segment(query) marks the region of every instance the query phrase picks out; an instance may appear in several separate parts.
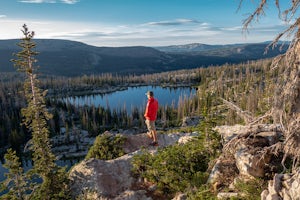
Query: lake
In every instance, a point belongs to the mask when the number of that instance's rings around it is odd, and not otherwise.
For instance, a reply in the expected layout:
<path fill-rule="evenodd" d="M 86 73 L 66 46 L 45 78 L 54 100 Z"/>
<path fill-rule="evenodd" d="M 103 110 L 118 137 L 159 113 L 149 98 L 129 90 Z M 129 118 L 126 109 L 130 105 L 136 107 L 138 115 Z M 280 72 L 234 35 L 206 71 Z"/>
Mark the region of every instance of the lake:
<path fill-rule="evenodd" d="M 129 114 L 133 107 L 137 107 L 138 109 L 142 109 L 146 106 L 147 100 L 147 96 L 144 94 L 149 90 L 154 91 L 154 97 L 159 101 L 159 105 L 161 106 L 174 104 L 176 108 L 180 98 L 189 97 L 195 95 L 196 91 L 196 88 L 184 87 L 171 88 L 156 86 L 142 86 L 138 87 L 130 87 L 126 90 L 118 91 L 106 94 L 89 95 L 69 97 L 62 99 L 76 106 L 81 106 L 85 105 L 89 106 L 93 105 L 97 107 L 100 106 L 107 108 L 108 107 L 111 109 L 121 109 L 125 108 Z"/>
<path fill-rule="evenodd" d="M 62 166 L 66 166 L 68 170 L 73 164 L 77 163 L 82 159 L 76 158 L 78 159 L 68 160 L 57 160 L 56 163 L 57 165 Z M 0 163 L 0 182 L 4 180 L 6 178 L 4 174 L 5 173 L 9 172 L 8 171 L 7 169 L 3 167 L 2 163 Z M 25 172 L 32 168 L 32 165 L 31 160 L 26 160 L 28 161 L 23 160 L 23 169 Z M 1 192 L 0 195 L 1 197 Z"/>

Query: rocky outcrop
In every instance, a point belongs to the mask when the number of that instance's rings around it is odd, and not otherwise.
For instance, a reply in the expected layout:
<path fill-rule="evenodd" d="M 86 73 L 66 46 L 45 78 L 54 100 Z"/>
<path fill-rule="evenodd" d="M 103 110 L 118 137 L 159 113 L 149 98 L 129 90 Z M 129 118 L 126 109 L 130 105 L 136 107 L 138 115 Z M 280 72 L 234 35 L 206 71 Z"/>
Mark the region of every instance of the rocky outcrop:
<path fill-rule="evenodd" d="M 257 134 L 252 138 L 248 140 L 241 140 L 241 144 L 238 144 L 235 148 L 235 152 L 234 156 L 236 165 L 239 171 L 239 174 L 245 177 L 264 177 L 265 173 L 265 164 L 270 162 L 273 154 L 270 152 L 264 149 L 278 142 L 279 137 L 280 133 L 276 132 L 262 132 Z"/>
<path fill-rule="evenodd" d="M 133 200 L 138 199 L 150 199 L 145 196 L 145 191 L 141 190 L 135 191 L 134 186 L 138 181 L 131 174 L 131 162 L 133 155 L 140 153 L 141 146 L 147 148 L 153 153 L 157 152 L 157 147 L 149 147 L 149 143 L 151 140 L 144 134 L 139 134 L 137 135 L 124 135 L 127 139 L 123 147 L 127 154 L 114 160 L 107 160 L 107 161 L 95 159 L 84 160 L 73 167 L 70 171 L 69 177 L 71 181 L 70 187 L 74 197 L 82 195 L 85 196 L 91 196 L 95 199 L 112 199 L 116 200 L 123 199 Z M 197 132 L 193 133 L 160 134 L 158 137 L 159 147 L 164 147 L 179 142 L 185 142 L 198 134 Z"/>
<path fill-rule="evenodd" d="M 70 173 L 70 179 L 72 180 L 71 189 L 74 195 L 77 196 L 83 193 L 87 193 L 93 191 L 97 193 L 99 198 L 101 197 L 99 196 L 110 197 L 120 193 L 125 190 L 130 188 L 133 182 L 130 172 L 131 167 L 129 162 L 132 157 L 127 155 L 120 158 L 114 160 L 106 161 L 94 159 L 85 160 L 80 163 L 73 168 Z"/>
<path fill-rule="evenodd" d="M 240 178 L 244 180 L 251 179 L 254 177 L 264 177 L 266 173 L 266 163 L 270 163 L 273 155 L 271 151 L 268 150 L 269 147 L 277 143 L 281 137 L 281 133 L 277 125 L 260 125 L 246 126 L 239 125 L 231 126 L 222 126 L 214 128 L 221 134 L 224 144 L 223 152 L 212 169 L 208 182 L 212 184 L 217 188 L 221 185 L 234 187 L 234 180 Z M 222 195 L 228 195 L 222 193 Z"/>
<path fill-rule="evenodd" d="M 61 128 L 61 130 L 60 135 L 55 136 L 51 138 L 52 151 L 56 156 L 58 160 L 62 158 L 67 158 L 84 157 L 87 153 L 90 146 L 92 146 L 95 139 L 95 137 L 90 137 L 88 133 L 88 131 L 75 128 L 71 129 L 67 133 L 65 128 Z"/>
<path fill-rule="evenodd" d="M 200 121 L 200 117 L 199 116 L 195 116 L 191 117 L 189 116 L 185 116 L 187 117 L 183 117 L 182 121 L 182 125 L 181 126 L 183 127 L 194 126 L 198 125 Z"/>
<path fill-rule="evenodd" d="M 262 200 L 278 200 L 282 199 L 285 200 L 299 200 L 300 198 L 300 170 L 299 170 L 293 174 L 276 174 L 273 179 L 273 180 L 269 181 L 268 188 L 262 192 L 261 197 Z"/>
<path fill-rule="evenodd" d="M 56 156 L 58 160 L 62 158 L 76 158 L 76 157 L 80 158 L 84 157 L 88 153 L 88 149 L 94 144 L 95 137 L 89 137 L 88 131 L 79 129 L 78 128 L 74 128 L 67 133 L 66 132 L 65 128 L 61 128 L 61 134 L 52 138 L 51 137 L 52 151 Z M 121 133 L 127 138 L 127 142 L 123 146 L 125 153 L 129 153 L 135 151 L 139 149 L 143 146 L 148 146 L 151 140 L 142 134 L 135 133 L 141 130 L 130 129 L 126 130 L 120 130 L 113 132 L 107 131 L 103 134 L 111 134 L 113 135 Z M 178 133 L 174 134 L 163 134 L 159 136 L 160 147 L 167 146 L 174 143 L 179 140 L 185 140 L 189 140 L 190 136 L 195 135 L 195 133 L 190 134 L 186 134 L 183 138 L 183 134 Z M 184 143 L 184 141 L 179 142 Z"/>
<path fill-rule="evenodd" d="M 229 125 L 219 126 L 215 127 L 214 130 L 215 130 L 221 135 L 223 140 L 224 140 L 224 143 L 228 143 L 231 139 L 245 135 L 260 133 L 267 132 L 273 132 L 280 133 L 280 127 L 279 125 L 269 124 L 261 124 L 255 125 L 249 126 L 251 125 L 246 126 L 237 124 L 238 125 L 228 126 Z M 271 143 L 275 143 L 274 139 L 275 140 L 278 140 L 278 138 L 272 136 L 270 137 L 266 137 L 270 142 Z"/>
<path fill-rule="evenodd" d="M 126 141 L 124 145 L 123 144 L 123 149 L 126 153 L 130 153 L 138 150 L 142 147 L 149 147 L 149 143 L 152 141 L 145 135 L 147 134 L 134 134 L 128 135 L 124 134 L 125 138 L 126 136 Z M 197 132 L 192 132 L 194 133 L 182 133 L 162 134 L 158 134 L 158 139 L 159 147 L 164 147 L 175 144 L 177 142 L 184 144 L 185 143 L 198 134 Z"/>
<path fill-rule="evenodd" d="M 224 143 L 223 152 L 215 164 L 212 170 L 208 181 L 212 184 L 220 199 L 236 197 L 239 195 L 234 189 L 237 180 L 247 180 L 256 177 L 264 177 L 267 173 L 274 173 L 264 164 L 268 163 L 268 167 L 272 166 L 273 154 L 269 150 L 272 145 L 276 145 L 280 141 L 281 133 L 277 126 L 271 125 L 267 125 L 245 126 L 237 125 L 235 126 L 228 126 L 216 127 L 216 129 L 222 136 Z M 151 153 L 156 153 L 158 147 L 149 147 L 148 145 L 151 140 L 144 134 L 131 134 L 125 135 L 127 139 L 122 148 L 127 154 L 119 158 L 107 161 L 94 159 L 85 160 L 75 166 L 70 170 L 71 190 L 74 197 L 80 196 L 84 199 L 115 200 L 151 200 L 150 194 L 150 187 L 141 188 L 136 185 L 142 182 L 131 175 L 131 161 L 133 156 L 141 152 L 140 149 L 143 147 L 147 148 Z M 292 174 L 276 174 L 271 181 L 269 181 L 268 188 L 262 192 L 261 199 L 266 200 L 275 200 L 280 199 L 289 200 L 300 199 L 300 170 Z M 194 133 L 159 134 L 158 139 L 161 148 L 178 142 L 184 144 L 199 133 Z M 183 193 L 173 198 L 175 199 L 187 199 Z M 222 186 L 230 188 L 230 192 L 221 191 Z"/>
<path fill-rule="evenodd" d="M 224 141 L 224 146 L 223 153 L 217 161 L 212 170 L 208 181 L 217 187 L 225 183 L 234 191 L 234 184 L 238 179 L 246 180 L 255 177 L 266 177 L 266 171 L 270 174 L 274 173 L 268 167 L 266 170 L 266 166 L 272 167 L 273 152 L 270 151 L 270 147 L 280 144 L 281 133 L 279 127 L 275 125 L 262 125 L 248 126 L 237 125 L 233 126 L 222 126 L 214 128 L 221 134 Z M 268 183 L 268 188 L 261 193 L 261 200 L 300 200 L 300 168 L 296 172 L 289 174 L 275 174 L 273 178 Z M 218 192 L 218 198 L 221 199 L 233 197 L 237 197 L 239 193 L 231 192 Z M 280 161 L 274 164 L 276 165 L 280 165 Z M 224 179 L 224 177 L 232 177 L 230 178 Z"/>

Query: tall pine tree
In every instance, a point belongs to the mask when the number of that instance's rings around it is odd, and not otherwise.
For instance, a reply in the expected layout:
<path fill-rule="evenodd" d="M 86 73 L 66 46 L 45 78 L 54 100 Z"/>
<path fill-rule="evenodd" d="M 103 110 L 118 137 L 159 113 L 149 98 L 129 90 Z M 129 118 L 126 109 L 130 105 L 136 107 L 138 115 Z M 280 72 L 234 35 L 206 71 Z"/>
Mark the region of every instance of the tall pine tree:
<path fill-rule="evenodd" d="M 33 199 L 68 199 L 67 180 L 67 175 L 64 168 L 57 166 L 55 162 L 55 155 L 51 152 L 51 148 L 49 138 L 49 131 L 47 121 L 53 117 L 48 111 L 46 107 L 45 100 L 46 91 L 42 91 L 39 87 L 39 81 L 37 78 L 37 68 L 34 64 L 38 61 L 34 57 L 39 53 L 34 50 L 36 45 L 32 40 L 34 36 L 34 32 L 29 31 L 26 25 L 24 23 L 22 31 L 24 37 L 18 45 L 23 49 L 18 53 L 14 55 L 18 58 L 12 60 L 19 71 L 25 73 L 26 77 L 24 84 L 24 91 L 27 102 L 27 107 L 21 110 L 24 120 L 23 122 L 30 131 L 31 131 L 32 135 L 30 150 L 32 151 L 32 159 L 34 163 L 33 169 L 29 172 L 37 175 L 42 179 L 42 183 L 35 188 L 32 195 Z"/>

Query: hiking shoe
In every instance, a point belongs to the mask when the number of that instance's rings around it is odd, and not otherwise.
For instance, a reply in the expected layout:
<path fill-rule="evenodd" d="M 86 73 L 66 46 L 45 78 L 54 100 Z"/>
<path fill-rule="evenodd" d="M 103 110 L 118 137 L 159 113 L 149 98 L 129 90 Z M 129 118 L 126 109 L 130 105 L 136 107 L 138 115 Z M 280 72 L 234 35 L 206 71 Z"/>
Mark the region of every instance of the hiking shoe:
<path fill-rule="evenodd" d="M 145 134 L 149 137 L 148 138 L 152 139 L 153 137 L 151 133 L 149 132 L 148 132 Z"/>
<path fill-rule="evenodd" d="M 150 146 L 159 146 L 158 143 L 153 141 L 153 142 L 150 143 Z"/>

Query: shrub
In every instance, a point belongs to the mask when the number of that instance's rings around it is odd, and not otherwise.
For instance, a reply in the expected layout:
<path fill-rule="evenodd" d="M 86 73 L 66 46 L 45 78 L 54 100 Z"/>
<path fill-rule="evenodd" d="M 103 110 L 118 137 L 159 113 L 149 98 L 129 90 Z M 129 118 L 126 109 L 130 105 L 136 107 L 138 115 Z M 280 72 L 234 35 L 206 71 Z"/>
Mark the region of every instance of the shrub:
<path fill-rule="evenodd" d="M 133 167 L 133 173 L 144 178 L 149 181 L 157 185 L 158 190 L 165 194 L 174 194 L 177 192 L 184 192 L 187 188 L 198 187 L 205 183 L 208 177 L 207 169 L 210 159 L 209 155 L 202 143 L 203 139 L 199 138 L 195 138 L 195 139 L 183 145 L 176 145 L 167 147 L 164 149 L 159 149 L 157 154 L 153 155 L 146 151 L 141 154 L 134 156 L 132 161 Z"/>
<path fill-rule="evenodd" d="M 123 152 L 122 146 L 125 142 L 126 138 L 120 135 L 116 135 L 104 134 L 102 135 L 98 135 L 95 139 L 93 146 L 91 146 L 85 159 L 96 158 L 96 159 L 107 160 L 114 159 L 123 155 L 124 155 L 124 150 Z"/>
<path fill-rule="evenodd" d="M 211 190 L 209 185 L 205 184 L 201 186 L 197 189 L 197 191 L 196 192 L 192 192 L 188 193 L 188 198 L 186 199 L 191 200 L 215 200 L 219 199 L 217 197 L 212 190 Z"/>
<path fill-rule="evenodd" d="M 247 200 L 253 200 L 260 199 L 261 197 L 261 192 L 265 189 L 267 185 L 265 181 L 257 178 L 258 179 L 255 179 L 247 181 L 241 181 L 243 180 L 237 181 L 236 185 L 235 183 L 235 188 L 239 194 L 241 194 L 238 199 Z"/>

